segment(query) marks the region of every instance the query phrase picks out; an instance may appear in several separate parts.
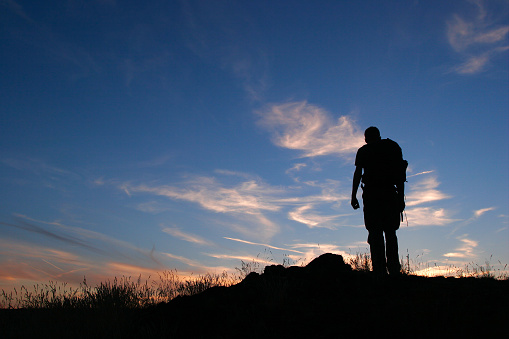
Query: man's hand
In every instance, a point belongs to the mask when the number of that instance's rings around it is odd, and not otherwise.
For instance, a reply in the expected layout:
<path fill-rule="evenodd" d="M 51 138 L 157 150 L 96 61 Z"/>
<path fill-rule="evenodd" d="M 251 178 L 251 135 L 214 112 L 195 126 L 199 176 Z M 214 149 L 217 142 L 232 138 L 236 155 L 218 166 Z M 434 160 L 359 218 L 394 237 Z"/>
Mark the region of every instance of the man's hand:
<path fill-rule="evenodd" d="M 352 188 L 351 200 L 351 204 L 354 209 L 358 209 L 360 206 L 358 201 L 356 197 L 357 195 L 358 188 L 361 181 L 362 175 L 362 169 L 360 166 L 356 166 L 355 172 L 354 172 Z"/>
<path fill-rule="evenodd" d="M 351 205 L 355 210 L 359 208 L 360 206 L 358 200 L 354 195 L 351 200 Z"/>

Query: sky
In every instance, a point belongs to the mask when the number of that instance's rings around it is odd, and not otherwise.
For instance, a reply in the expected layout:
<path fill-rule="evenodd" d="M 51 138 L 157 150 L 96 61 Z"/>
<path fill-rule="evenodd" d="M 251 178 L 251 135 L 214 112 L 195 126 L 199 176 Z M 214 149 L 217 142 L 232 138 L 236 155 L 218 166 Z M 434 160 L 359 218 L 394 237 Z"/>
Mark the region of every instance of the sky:
<path fill-rule="evenodd" d="M 0 289 L 58 280 L 72 283 L 102 281 L 115 276 L 153 276 L 173 268 L 182 275 L 233 272 L 244 262 L 304 264 L 326 251 L 349 256 L 370 252 L 361 210 L 352 210 L 350 199 L 355 153 L 364 144 L 363 133 L 368 126 L 378 126 L 383 137 L 398 141 L 407 162 L 406 218 L 398 231 L 400 254 L 422 270 L 490 264 L 499 268 L 509 263 L 509 63 L 509 2 L 504 0 L 398 1 L 136 1 L 92 0 L 44 1 L 0 0 Z"/>

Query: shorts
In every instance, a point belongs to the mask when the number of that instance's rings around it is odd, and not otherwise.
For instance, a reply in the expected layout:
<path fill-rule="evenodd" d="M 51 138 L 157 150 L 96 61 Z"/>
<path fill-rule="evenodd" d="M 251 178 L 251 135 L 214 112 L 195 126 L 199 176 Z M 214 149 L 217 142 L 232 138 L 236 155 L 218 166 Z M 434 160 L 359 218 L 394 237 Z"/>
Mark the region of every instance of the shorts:
<path fill-rule="evenodd" d="M 395 188 L 390 187 L 381 189 L 379 188 L 370 188 L 363 187 L 363 200 L 364 220 L 367 230 L 374 230 L 393 231 L 399 229 L 400 223 L 400 205 L 399 198 Z"/>

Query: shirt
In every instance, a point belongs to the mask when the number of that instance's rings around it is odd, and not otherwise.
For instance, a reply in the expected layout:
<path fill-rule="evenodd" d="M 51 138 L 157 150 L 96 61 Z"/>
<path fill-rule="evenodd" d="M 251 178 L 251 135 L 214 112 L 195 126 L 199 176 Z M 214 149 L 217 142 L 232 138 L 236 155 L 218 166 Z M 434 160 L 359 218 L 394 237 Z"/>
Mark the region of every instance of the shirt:
<path fill-rule="evenodd" d="M 358 150 L 355 161 L 355 166 L 363 168 L 362 181 L 365 185 L 374 187 L 395 185 L 396 183 L 406 181 L 402 176 L 402 170 L 403 159 L 401 149 L 397 143 L 389 139 L 380 139 L 380 140 L 372 142 L 363 146 Z"/>

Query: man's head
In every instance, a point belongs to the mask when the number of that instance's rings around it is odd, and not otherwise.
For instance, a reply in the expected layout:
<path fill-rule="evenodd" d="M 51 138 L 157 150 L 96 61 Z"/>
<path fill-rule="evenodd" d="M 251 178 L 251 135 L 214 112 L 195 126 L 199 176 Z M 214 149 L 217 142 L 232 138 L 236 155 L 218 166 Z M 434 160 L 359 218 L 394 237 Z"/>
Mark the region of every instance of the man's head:
<path fill-rule="evenodd" d="M 366 143 L 368 143 L 368 144 L 372 142 L 377 141 L 381 139 L 380 132 L 377 127 L 372 126 L 366 129 L 364 134 Z"/>

